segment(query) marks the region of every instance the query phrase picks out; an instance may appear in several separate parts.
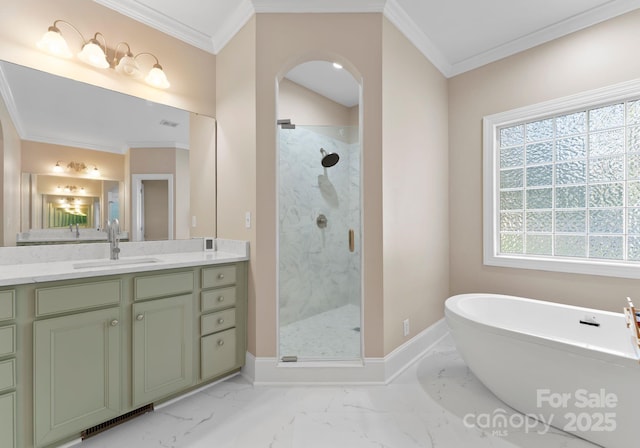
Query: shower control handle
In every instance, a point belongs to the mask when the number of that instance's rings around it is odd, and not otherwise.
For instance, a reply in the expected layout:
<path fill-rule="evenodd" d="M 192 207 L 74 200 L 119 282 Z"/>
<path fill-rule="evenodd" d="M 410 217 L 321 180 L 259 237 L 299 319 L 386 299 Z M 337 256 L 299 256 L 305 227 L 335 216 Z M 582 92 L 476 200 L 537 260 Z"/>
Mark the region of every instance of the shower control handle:
<path fill-rule="evenodd" d="M 316 223 L 318 227 L 318 228 L 323 229 L 327 227 L 327 221 L 328 223 L 327 217 L 323 214 L 319 214 L 316 220 Z"/>

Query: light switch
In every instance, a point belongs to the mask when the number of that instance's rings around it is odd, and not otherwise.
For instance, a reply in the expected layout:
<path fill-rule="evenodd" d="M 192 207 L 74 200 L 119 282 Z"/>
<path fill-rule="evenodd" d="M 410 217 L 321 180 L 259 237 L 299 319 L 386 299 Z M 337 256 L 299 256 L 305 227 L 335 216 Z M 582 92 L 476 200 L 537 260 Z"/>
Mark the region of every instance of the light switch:
<path fill-rule="evenodd" d="M 245 228 L 249 229 L 250 227 L 251 229 L 251 212 L 247 211 L 245 214 Z"/>

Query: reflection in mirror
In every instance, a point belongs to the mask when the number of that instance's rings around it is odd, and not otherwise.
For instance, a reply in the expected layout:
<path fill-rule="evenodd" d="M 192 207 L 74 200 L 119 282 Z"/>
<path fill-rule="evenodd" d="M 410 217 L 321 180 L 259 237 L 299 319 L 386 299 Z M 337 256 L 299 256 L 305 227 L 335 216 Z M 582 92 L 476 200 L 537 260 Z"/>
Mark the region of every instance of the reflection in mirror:
<path fill-rule="evenodd" d="M 211 201 L 211 209 L 215 205 L 215 155 L 215 123 L 213 119 L 7 62 L 0 61 L 0 153 L 6 166 L 15 166 L 18 173 L 0 179 L 5 190 L 15 192 L 20 211 L 5 208 L 2 212 L 5 225 L 0 238 L 1 245 L 13 245 L 25 233 L 60 227 L 63 222 L 76 220 L 81 229 L 91 230 L 94 236 L 104 228 L 107 221 L 118 218 L 127 238 L 132 220 L 130 188 L 132 174 L 173 174 L 175 183 L 175 229 L 168 239 L 215 235 L 215 216 L 198 217 L 198 227 L 189 227 L 196 213 L 190 204 L 203 196 Z M 74 216 L 56 204 L 62 199 L 80 200 L 86 202 Z M 196 163 L 200 173 L 205 172 L 207 176 L 191 176 L 192 163 Z M 61 192 L 56 189 L 76 186 L 76 191 Z M 99 180 L 90 179 L 93 172 L 100 172 Z M 90 187 L 89 181 L 98 182 Z"/>
<path fill-rule="evenodd" d="M 100 227 L 100 198 L 103 186 L 103 181 L 91 179 L 79 179 L 42 175 L 34 175 L 33 179 L 32 192 L 32 208 L 34 212 L 42 212 L 32 214 L 30 229 L 66 228 L 70 225 L 77 225 L 81 228 L 93 228 Z"/>

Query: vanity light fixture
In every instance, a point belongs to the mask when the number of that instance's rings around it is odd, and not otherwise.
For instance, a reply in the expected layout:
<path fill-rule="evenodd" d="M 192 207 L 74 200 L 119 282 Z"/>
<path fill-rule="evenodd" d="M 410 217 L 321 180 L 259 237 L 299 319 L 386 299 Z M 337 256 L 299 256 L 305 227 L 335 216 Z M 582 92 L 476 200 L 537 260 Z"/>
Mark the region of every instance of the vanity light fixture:
<path fill-rule="evenodd" d="M 116 72 L 122 75 L 136 79 L 142 78 L 143 74 L 137 62 L 138 56 L 149 55 L 155 59 L 155 63 L 144 79 L 146 83 L 154 87 L 164 89 L 169 88 L 170 84 L 156 56 L 151 53 L 144 52 L 133 55 L 130 46 L 127 42 L 119 42 L 113 51 L 114 55 L 112 61 L 109 63 L 108 55 L 110 51 L 103 33 L 97 32 L 88 41 L 75 26 L 65 20 L 57 19 L 44 35 L 36 45 L 40 49 L 55 56 L 67 58 L 74 57 L 57 24 L 66 24 L 78 34 L 82 41 L 81 51 L 77 55 L 80 60 L 94 67 L 103 69 L 114 68 Z M 119 51 L 122 46 L 126 46 L 126 51 Z"/>
<path fill-rule="evenodd" d="M 87 170 L 90 168 L 83 162 L 70 161 L 66 166 L 66 171 L 75 171 L 75 173 L 79 173 L 84 172 L 91 177 L 97 178 L 101 176 L 101 174 L 97 166 L 93 165 L 94 167 L 93 169 L 87 172 Z M 58 160 L 53 168 L 53 173 L 64 173 L 65 169 Z"/>
<path fill-rule="evenodd" d="M 83 171 L 87 169 L 87 167 L 84 162 L 78 162 L 72 161 L 67 164 L 67 168 L 68 168 L 77 172 Z"/>

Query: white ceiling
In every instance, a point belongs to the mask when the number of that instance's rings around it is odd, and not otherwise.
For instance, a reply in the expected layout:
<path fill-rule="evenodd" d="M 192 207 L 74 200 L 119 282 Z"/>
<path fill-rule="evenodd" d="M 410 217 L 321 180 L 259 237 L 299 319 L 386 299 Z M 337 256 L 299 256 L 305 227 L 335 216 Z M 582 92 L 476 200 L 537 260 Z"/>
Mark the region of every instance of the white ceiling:
<path fill-rule="evenodd" d="M 99 3 L 191 44 L 214 54 L 220 51 L 233 36 L 254 13 L 285 12 L 381 12 L 405 34 L 445 76 L 450 77 L 627 12 L 640 8 L 640 0 L 331 0 L 93 0 Z"/>
<path fill-rule="evenodd" d="M 21 139 L 118 153 L 124 153 L 129 147 L 161 147 L 189 149 L 189 113 L 175 108 L 159 104 L 7 62 L 0 61 L 0 93 L 7 107 Z M 168 126 L 162 122 L 175 123 L 175 127 Z"/>

